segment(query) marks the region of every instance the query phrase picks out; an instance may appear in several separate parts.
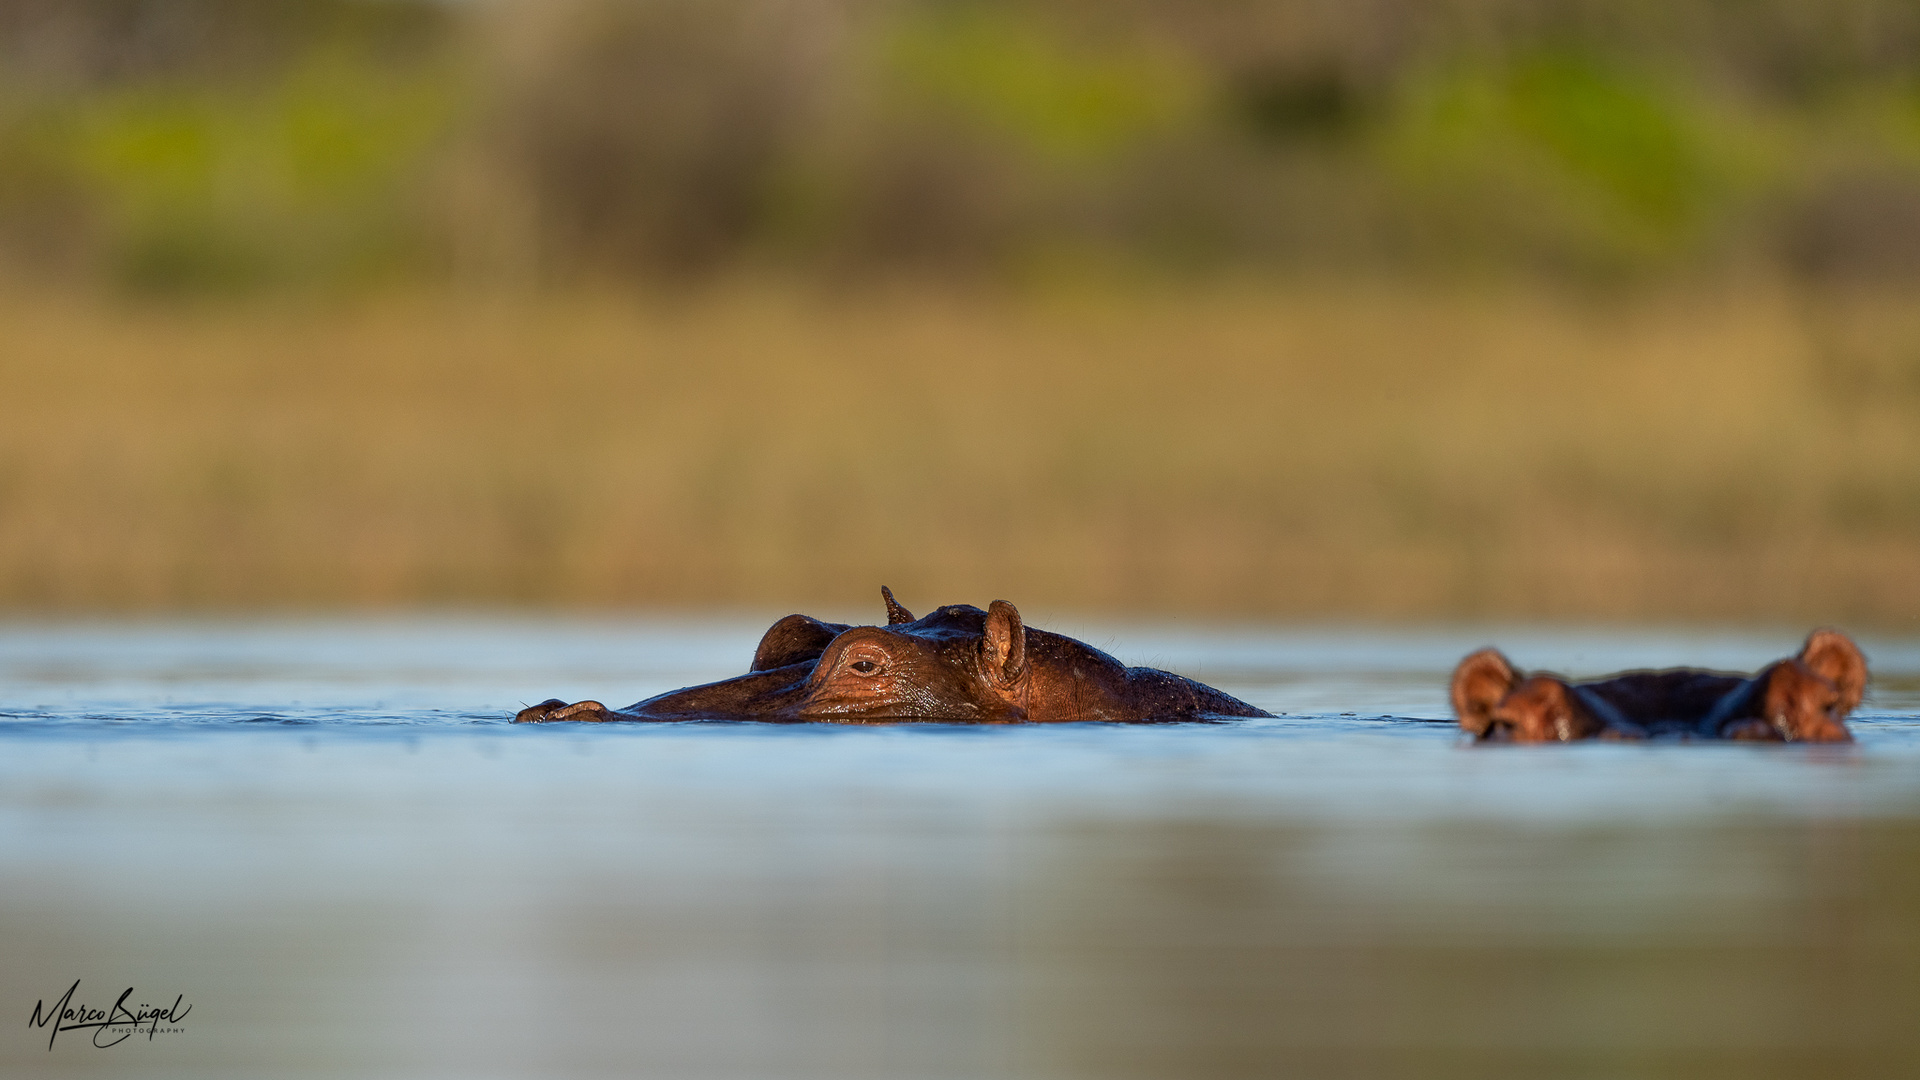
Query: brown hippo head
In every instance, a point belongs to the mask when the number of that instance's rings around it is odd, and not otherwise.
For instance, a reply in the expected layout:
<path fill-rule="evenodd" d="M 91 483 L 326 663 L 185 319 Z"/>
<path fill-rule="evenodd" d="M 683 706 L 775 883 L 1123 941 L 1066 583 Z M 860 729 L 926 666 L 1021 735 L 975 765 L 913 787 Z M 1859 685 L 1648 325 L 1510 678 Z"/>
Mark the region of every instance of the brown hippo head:
<path fill-rule="evenodd" d="M 1462 728 L 1482 740 L 1526 742 L 1571 741 L 1600 734 L 1606 725 L 1564 680 L 1545 675 L 1523 676 L 1497 650 L 1485 649 L 1468 656 L 1458 667 L 1450 690 L 1455 713 Z"/>
<path fill-rule="evenodd" d="M 1751 676 L 1687 669 L 1630 672 L 1585 682 L 1572 682 L 1553 675 L 1518 673 L 1500 652 L 1489 648 L 1470 655 L 1457 667 L 1451 686 L 1452 705 L 1461 728 L 1479 740 L 1526 742 L 1569 741 L 1596 737 L 1639 738 L 1657 734 L 1772 741 L 1851 742 L 1844 718 L 1862 701 L 1867 679 L 1866 661 L 1854 642 L 1835 630 L 1816 630 L 1795 656 L 1770 664 Z"/>
<path fill-rule="evenodd" d="M 779 620 L 762 638 L 747 675 L 663 694 L 617 711 L 592 701 L 568 706 L 555 700 L 521 711 L 519 721 L 740 719 L 774 721 L 877 722 L 924 721 L 964 723 L 1175 720 L 1206 716 L 1263 716 L 1267 714 L 1216 690 L 1167 672 L 1127 667 L 1105 653 L 1068 637 L 1026 628 L 1013 604 L 996 600 L 985 611 L 969 605 L 949 605 L 917 619 L 882 588 L 890 619 L 887 626 L 847 626 L 795 614 Z"/>
<path fill-rule="evenodd" d="M 1720 729 L 1724 737 L 1749 740 L 1803 742 L 1847 742 L 1853 740 L 1844 720 L 1863 699 L 1867 676 L 1865 659 L 1853 641 L 1833 630 L 1820 630 L 1811 635 L 1799 655 L 1768 666 L 1755 676 L 1749 692 L 1720 708 Z"/>

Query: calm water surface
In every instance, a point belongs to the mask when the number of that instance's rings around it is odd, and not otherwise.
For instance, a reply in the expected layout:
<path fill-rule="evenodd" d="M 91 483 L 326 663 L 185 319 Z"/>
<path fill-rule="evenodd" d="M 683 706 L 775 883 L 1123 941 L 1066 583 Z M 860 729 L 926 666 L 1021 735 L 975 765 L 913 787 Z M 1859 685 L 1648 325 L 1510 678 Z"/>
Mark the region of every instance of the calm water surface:
<path fill-rule="evenodd" d="M 1034 622 L 1196 677 L 1285 716 L 1236 724 L 1143 726 L 508 725 L 513 710 L 551 695 L 619 703 L 743 670 L 767 619 L 619 621 L 445 618 L 0 625 L 0 1022 L 0 1076 L 915 1078 L 1026 1077 L 1891 1077 L 1920 1075 L 1920 640 L 1863 639 L 1878 681 L 1847 748 L 1709 746 L 1463 748 L 1446 722 L 1445 676 L 1467 649 L 1498 641 L 1519 664 L 1582 674 L 1679 663 L 1746 669 L 1796 649 L 1799 633 L 1572 632 L 1509 628 L 1400 632 Z M 104 1048 L 27 1023 L 78 979 L 74 1001 L 191 1006 L 178 1028 Z"/>

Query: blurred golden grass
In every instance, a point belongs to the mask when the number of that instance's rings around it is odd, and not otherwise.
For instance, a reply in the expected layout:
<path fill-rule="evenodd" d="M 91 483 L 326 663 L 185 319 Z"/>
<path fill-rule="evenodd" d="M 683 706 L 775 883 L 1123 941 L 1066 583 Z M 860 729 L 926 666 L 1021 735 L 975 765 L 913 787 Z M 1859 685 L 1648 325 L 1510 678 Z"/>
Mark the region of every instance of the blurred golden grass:
<path fill-rule="evenodd" d="M 15 288 L 0 299 L 0 597 L 14 611 L 273 608 L 427 604 L 854 606 L 885 581 L 912 607 L 1004 597 L 1035 609 L 1266 616 L 1768 619 L 1909 625 L 1920 608 L 1920 310 L 1900 291 L 1822 294 L 1762 281 L 1577 298 L 1538 287 L 1253 281 L 1186 288 L 1062 288 L 1015 297 L 910 287 L 831 294 L 784 283 L 738 279 L 694 292 L 532 297 L 423 293 L 366 299 L 146 306 Z"/>

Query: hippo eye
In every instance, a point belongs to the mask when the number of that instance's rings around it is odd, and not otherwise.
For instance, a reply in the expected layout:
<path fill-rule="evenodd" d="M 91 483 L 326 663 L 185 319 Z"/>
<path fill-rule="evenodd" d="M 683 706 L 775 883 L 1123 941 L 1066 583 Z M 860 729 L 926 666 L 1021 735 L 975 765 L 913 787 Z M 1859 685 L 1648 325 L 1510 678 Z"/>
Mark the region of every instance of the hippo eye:
<path fill-rule="evenodd" d="M 876 662 L 868 659 L 860 659 L 850 664 L 849 667 L 856 672 L 864 675 L 873 673 L 878 670 L 879 666 Z"/>

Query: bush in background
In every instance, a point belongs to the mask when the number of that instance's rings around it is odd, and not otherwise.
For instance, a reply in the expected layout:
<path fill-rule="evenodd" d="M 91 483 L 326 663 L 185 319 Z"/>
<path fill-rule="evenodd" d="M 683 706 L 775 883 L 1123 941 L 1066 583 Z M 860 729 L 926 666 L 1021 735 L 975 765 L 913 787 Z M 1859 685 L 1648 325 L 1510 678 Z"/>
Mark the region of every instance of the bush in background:
<path fill-rule="evenodd" d="M 1230 267 L 1512 271 L 1599 280 L 1764 265 L 1822 277 L 1907 276 L 1920 268 L 1920 6 L 1887 0 L 1624 4 L 1502 0 L 1354 5 L 952 0 L 509 0 L 467 6 L 403 0 L 177 0 L 8 0 L 0 5 L 0 247 L 10 264 L 151 290 L 208 290 L 473 276 L 522 282 L 705 274 L 750 264 L 863 273 L 887 268 L 1016 276 L 1078 268 L 1181 273 Z"/>

